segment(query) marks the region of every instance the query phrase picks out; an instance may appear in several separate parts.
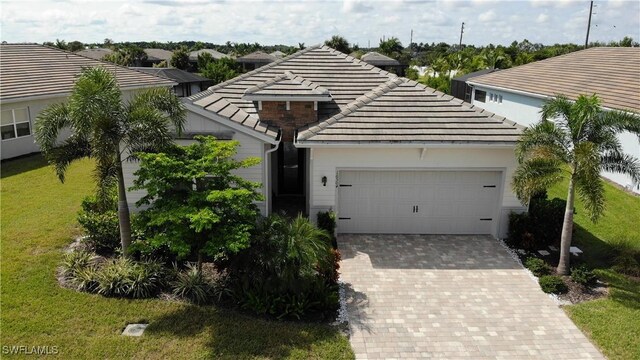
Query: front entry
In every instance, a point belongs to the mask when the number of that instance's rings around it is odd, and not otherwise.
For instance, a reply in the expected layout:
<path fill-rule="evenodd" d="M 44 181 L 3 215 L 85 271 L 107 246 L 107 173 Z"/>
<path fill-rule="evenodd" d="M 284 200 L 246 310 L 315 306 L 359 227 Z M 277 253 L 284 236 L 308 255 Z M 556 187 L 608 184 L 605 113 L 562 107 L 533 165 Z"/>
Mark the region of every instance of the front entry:
<path fill-rule="evenodd" d="M 302 149 L 296 148 L 292 142 L 283 142 L 276 153 L 277 160 L 273 162 L 275 168 L 273 170 L 276 175 L 275 184 L 277 184 L 274 190 L 274 211 L 287 214 L 291 216 L 295 216 L 299 213 L 306 213 L 305 190 L 305 180 L 306 166 L 305 162 L 306 154 L 306 149 Z"/>

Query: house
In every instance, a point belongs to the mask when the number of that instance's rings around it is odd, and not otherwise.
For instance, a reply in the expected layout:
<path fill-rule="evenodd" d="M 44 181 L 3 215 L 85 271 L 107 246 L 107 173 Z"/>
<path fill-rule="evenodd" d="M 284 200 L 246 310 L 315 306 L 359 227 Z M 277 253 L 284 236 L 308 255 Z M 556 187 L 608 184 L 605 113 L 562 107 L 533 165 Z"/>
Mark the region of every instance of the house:
<path fill-rule="evenodd" d="M 76 52 L 77 55 L 88 57 L 92 59 L 98 60 L 102 60 L 105 56 L 113 53 L 113 50 L 106 48 L 95 48 L 93 49 L 87 49 L 81 50 Z"/>
<path fill-rule="evenodd" d="M 238 172 L 245 178 L 262 183 L 263 201 L 256 203 L 264 215 L 278 210 L 282 204 L 300 204 L 302 211 L 315 220 L 318 212 L 332 209 L 338 213 L 338 232 L 373 233 L 489 234 L 502 237 L 506 235 L 508 213 L 525 209 L 511 190 L 510 180 L 517 164 L 513 148 L 523 128 L 513 122 L 415 82 L 395 75 L 325 46 L 315 46 L 300 51 L 184 99 L 188 111 L 185 135 L 210 134 L 224 140 L 234 139 L 240 142 L 238 158 L 254 156 L 262 160 L 261 164 Z M 126 184 L 131 184 L 138 165 L 132 161 L 124 164 Z M 132 206 L 144 193 L 130 190 L 128 200 Z"/>
<path fill-rule="evenodd" d="M 161 49 L 143 49 L 147 56 L 147 58 L 141 62 L 141 67 L 151 67 L 160 63 L 164 61 L 168 65 L 173 55 L 172 51 Z"/>
<path fill-rule="evenodd" d="M 377 52 L 369 52 L 364 54 L 360 59 L 365 62 L 386 71 L 394 73 L 400 75 L 404 75 L 404 71 L 405 67 L 398 61 L 392 58 Z"/>
<path fill-rule="evenodd" d="M 175 68 L 134 67 L 130 67 L 131 69 L 156 76 L 164 78 L 177 83 L 173 88 L 176 95 L 180 97 L 184 97 L 194 95 L 204 90 L 213 84 L 213 81 L 209 79 L 196 74 Z"/>
<path fill-rule="evenodd" d="M 69 52 L 36 44 L 1 44 L 0 49 L 0 77 L 2 81 L 0 88 L 1 126 L 1 156 L 2 160 L 40 151 L 33 135 L 35 121 L 39 113 L 50 105 L 66 101 L 78 76 L 85 67 L 103 66 L 113 72 L 125 98 L 130 98 L 138 89 L 153 87 L 171 87 L 175 85 L 173 81 L 86 57 Z"/>
<path fill-rule="evenodd" d="M 212 56 L 213 60 L 218 60 L 224 58 L 230 58 L 230 56 L 226 54 L 217 51 L 213 49 L 200 49 L 202 50 L 191 51 L 189 54 L 189 62 L 191 66 L 191 71 L 199 71 L 198 66 L 198 56 L 206 53 Z"/>
<path fill-rule="evenodd" d="M 261 51 L 257 51 L 238 58 L 237 57 L 236 61 L 241 64 L 245 70 L 253 70 L 265 65 L 273 62 L 279 59 L 278 58 L 270 54 Z"/>
<path fill-rule="evenodd" d="M 277 50 L 269 54 L 279 59 L 284 57 L 287 55 L 284 52 Z"/>
<path fill-rule="evenodd" d="M 597 94 L 605 109 L 640 112 L 640 48 L 610 47 L 595 47 L 472 78 L 466 82 L 474 88 L 472 104 L 479 107 L 514 120 L 526 126 L 536 123 L 540 120 L 540 111 L 545 101 L 561 93 L 573 100 L 580 94 Z M 622 133 L 619 138 L 625 152 L 640 159 L 640 139 L 630 133 Z M 631 178 L 623 174 L 603 173 L 605 177 L 640 194 L 639 184 L 633 184 Z"/>
<path fill-rule="evenodd" d="M 485 69 L 473 72 L 467 74 L 452 78 L 450 83 L 451 95 L 457 98 L 467 102 L 471 102 L 473 88 L 469 84 L 468 86 L 468 81 L 472 78 L 499 70 L 500 69 Z"/>

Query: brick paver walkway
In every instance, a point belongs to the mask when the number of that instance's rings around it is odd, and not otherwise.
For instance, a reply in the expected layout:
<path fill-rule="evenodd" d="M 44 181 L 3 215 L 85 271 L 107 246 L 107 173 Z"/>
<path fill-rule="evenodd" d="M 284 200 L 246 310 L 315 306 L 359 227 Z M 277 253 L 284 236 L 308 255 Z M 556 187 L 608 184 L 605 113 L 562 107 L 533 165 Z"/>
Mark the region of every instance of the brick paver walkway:
<path fill-rule="evenodd" d="M 538 286 L 495 240 L 487 236 L 391 235 L 340 235 L 338 242 L 342 254 L 341 275 L 346 285 L 352 345 L 358 359 L 388 359 L 435 358 L 458 359 L 603 359 L 599 352 L 565 314 Z"/>

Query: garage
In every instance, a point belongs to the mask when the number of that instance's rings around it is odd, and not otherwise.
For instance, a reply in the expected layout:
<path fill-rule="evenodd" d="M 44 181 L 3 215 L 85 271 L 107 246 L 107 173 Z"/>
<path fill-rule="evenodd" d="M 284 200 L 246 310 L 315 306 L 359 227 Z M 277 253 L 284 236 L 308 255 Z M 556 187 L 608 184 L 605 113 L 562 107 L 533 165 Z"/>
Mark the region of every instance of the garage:
<path fill-rule="evenodd" d="M 411 171 L 389 169 L 387 170 L 343 170 L 338 172 L 338 232 L 343 233 L 391 233 L 414 234 L 490 234 L 494 233 L 500 198 L 502 179 L 502 171 L 453 171 L 449 170 Z"/>

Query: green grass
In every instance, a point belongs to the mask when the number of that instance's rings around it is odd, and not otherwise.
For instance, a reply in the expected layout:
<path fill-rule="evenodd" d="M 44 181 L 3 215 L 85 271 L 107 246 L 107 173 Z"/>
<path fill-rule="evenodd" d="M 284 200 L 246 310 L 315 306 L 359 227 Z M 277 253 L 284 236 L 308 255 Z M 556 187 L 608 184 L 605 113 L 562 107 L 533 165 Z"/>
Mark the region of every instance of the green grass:
<path fill-rule="evenodd" d="M 606 206 L 604 216 L 596 223 L 592 223 L 580 201 L 576 202 L 575 231 L 573 242 L 584 251 L 583 260 L 592 266 L 603 269 L 595 271 L 599 277 L 610 285 L 610 294 L 607 298 L 565 307 L 566 312 L 571 318 L 600 348 L 611 359 L 640 359 L 640 282 L 621 275 L 607 269 L 610 265 L 609 260 L 610 244 L 620 238 L 627 238 L 640 248 L 640 197 L 631 195 L 605 182 Z M 566 198 L 566 184 L 559 184 L 548 191 L 549 198 Z"/>
<path fill-rule="evenodd" d="M 82 198 L 93 191 L 92 162 L 84 161 L 71 165 L 65 184 L 61 184 L 39 155 L 2 164 L 0 268 L 1 280 L 0 312 L 1 345 L 58 346 L 61 358 L 142 358 L 146 359 L 245 358 L 267 359 L 272 358 L 322 359 L 353 358 L 353 354 L 347 339 L 337 331 L 325 325 L 268 321 L 213 307 L 201 307 L 157 300 L 133 300 L 111 299 L 60 288 L 55 277 L 55 270 L 61 260 L 62 250 L 79 231 L 75 219 Z M 120 335 L 126 323 L 149 321 L 150 325 L 142 338 L 124 337 Z"/>

